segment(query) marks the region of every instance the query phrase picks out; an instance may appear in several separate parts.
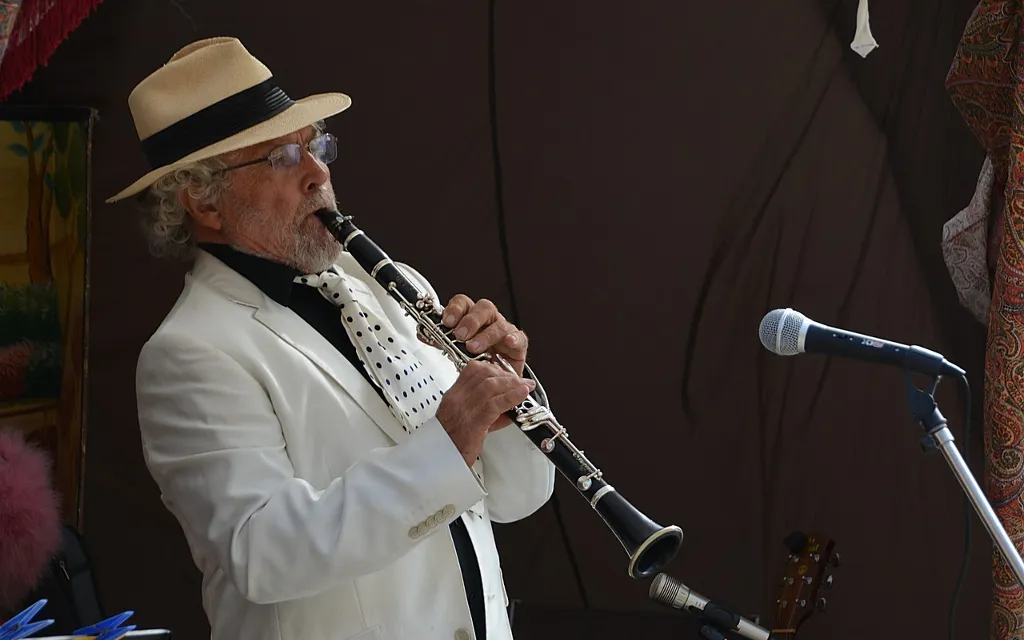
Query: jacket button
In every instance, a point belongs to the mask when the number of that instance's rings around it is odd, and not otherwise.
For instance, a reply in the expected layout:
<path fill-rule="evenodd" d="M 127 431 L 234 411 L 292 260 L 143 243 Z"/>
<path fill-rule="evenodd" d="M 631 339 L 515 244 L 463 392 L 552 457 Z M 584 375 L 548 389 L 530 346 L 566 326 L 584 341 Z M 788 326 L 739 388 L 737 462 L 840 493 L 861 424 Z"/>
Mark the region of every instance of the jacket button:
<path fill-rule="evenodd" d="M 453 505 L 449 504 L 444 507 L 443 511 L 445 518 L 452 518 L 455 514 L 455 509 Z"/>
<path fill-rule="evenodd" d="M 418 527 L 415 526 L 410 529 L 408 533 L 409 537 L 415 540 L 416 539 L 421 536 L 418 530 Z"/>
<path fill-rule="evenodd" d="M 471 636 L 469 632 L 465 628 L 460 628 L 455 632 L 454 636 L 455 640 L 470 640 Z"/>
<path fill-rule="evenodd" d="M 417 527 L 417 531 L 420 536 L 425 535 L 430 529 L 426 523 L 422 523 Z"/>

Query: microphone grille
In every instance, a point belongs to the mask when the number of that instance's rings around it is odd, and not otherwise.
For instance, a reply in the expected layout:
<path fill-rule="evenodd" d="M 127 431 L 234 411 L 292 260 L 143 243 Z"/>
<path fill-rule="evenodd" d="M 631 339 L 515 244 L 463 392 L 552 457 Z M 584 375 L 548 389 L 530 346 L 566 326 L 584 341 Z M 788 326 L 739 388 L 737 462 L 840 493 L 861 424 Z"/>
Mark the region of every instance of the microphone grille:
<path fill-rule="evenodd" d="M 800 339 L 801 329 L 806 319 L 804 315 L 797 311 L 788 308 L 774 310 L 765 315 L 760 324 L 759 335 L 762 345 L 768 350 L 778 355 L 785 356 L 792 356 L 801 352 L 799 343 Z"/>
<path fill-rule="evenodd" d="M 666 574 L 660 573 L 653 580 L 649 590 L 649 597 L 654 600 L 663 604 L 673 604 L 680 590 L 681 584 Z"/>

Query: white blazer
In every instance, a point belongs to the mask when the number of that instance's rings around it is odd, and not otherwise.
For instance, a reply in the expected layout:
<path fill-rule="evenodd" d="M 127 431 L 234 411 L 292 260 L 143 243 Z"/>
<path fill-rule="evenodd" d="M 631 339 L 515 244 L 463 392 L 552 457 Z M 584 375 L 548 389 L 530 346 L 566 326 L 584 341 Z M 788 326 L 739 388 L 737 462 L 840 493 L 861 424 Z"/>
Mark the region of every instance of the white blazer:
<path fill-rule="evenodd" d="M 464 520 L 480 563 L 489 640 L 512 638 L 506 608 L 508 602 L 490 523 L 524 519 L 542 506 L 552 494 L 555 469 L 548 459 L 514 425 L 487 436 L 479 462 L 471 470 L 434 417 L 407 435 L 368 381 L 323 337 L 289 309 L 268 298 L 257 287 L 208 253 L 201 252 L 173 309 L 141 351 L 137 372 L 138 411 L 145 461 L 162 494 L 162 501 L 178 520 L 203 578 L 203 602 L 215 640 L 470 640 L 475 634 L 449 525 L 456 517 Z M 415 325 L 383 290 L 346 253 L 338 264 L 353 280 L 359 301 L 386 315 L 445 389 L 455 381 L 458 371 L 441 353 L 415 339 Z M 401 266 L 425 290 L 434 292 L 418 272 Z"/>

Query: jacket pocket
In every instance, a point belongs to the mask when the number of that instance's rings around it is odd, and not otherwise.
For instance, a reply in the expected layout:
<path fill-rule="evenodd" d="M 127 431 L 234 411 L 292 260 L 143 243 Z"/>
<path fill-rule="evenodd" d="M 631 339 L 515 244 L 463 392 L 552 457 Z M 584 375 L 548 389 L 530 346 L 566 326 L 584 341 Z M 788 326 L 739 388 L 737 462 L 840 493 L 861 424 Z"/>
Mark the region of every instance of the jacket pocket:
<path fill-rule="evenodd" d="M 382 632 L 379 624 L 356 634 L 357 635 L 349 636 L 344 640 L 383 640 Z"/>

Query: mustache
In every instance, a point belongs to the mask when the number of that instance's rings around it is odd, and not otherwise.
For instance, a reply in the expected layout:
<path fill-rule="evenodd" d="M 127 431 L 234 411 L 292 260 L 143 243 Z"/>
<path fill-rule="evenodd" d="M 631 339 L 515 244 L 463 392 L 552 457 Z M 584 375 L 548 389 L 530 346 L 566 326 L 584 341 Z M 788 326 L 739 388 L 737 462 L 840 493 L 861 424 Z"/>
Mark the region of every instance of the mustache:
<path fill-rule="evenodd" d="M 321 209 L 329 209 L 337 212 L 339 204 L 335 198 L 325 193 L 321 192 L 310 198 L 303 204 L 302 211 L 303 215 L 311 215 Z"/>

